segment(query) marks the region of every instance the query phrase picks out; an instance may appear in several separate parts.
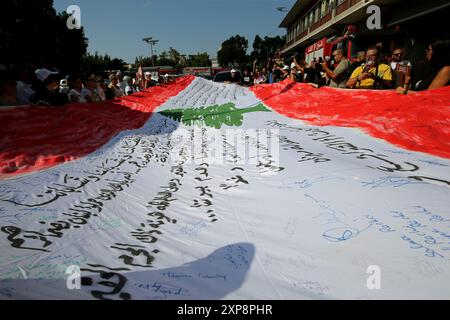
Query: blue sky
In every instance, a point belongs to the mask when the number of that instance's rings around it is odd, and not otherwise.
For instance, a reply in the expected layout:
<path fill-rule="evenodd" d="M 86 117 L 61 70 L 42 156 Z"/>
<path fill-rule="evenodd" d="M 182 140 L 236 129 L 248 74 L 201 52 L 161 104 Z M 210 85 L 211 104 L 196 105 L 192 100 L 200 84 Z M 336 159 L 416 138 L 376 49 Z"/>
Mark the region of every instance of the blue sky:
<path fill-rule="evenodd" d="M 81 22 L 89 42 L 88 51 L 93 53 L 97 51 L 101 54 L 107 53 L 113 57 L 121 58 L 128 62 L 134 62 L 135 56 L 150 56 L 150 46 L 141 40 L 145 37 L 150 36 L 161 41 L 153 48 L 158 54 L 173 47 L 183 54 L 193 54 L 199 52 L 208 52 L 212 58 L 216 56 L 222 42 L 232 36 L 237 34 L 247 37 L 250 49 L 256 33 L 263 37 L 269 34 L 273 36 L 286 34 L 285 29 L 276 29 L 287 13 L 278 11 L 277 7 L 285 7 L 290 10 L 296 0 L 120 0 L 54 0 L 54 6 L 58 12 L 65 11 L 69 5 L 78 5 L 81 9 Z"/>

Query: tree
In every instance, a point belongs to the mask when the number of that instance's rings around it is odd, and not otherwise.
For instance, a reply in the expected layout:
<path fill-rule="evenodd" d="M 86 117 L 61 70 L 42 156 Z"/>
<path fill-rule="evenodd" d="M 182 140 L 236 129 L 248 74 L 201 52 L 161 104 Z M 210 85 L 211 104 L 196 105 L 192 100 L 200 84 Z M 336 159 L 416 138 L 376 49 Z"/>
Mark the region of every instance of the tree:
<path fill-rule="evenodd" d="M 262 46 L 263 41 L 259 35 L 256 35 L 253 44 L 253 51 L 251 54 L 251 59 L 254 60 L 256 59 L 261 60 L 261 56 Z"/>
<path fill-rule="evenodd" d="M 115 58 L 111 60 L 107 66 L 107 70 L 122 70 L 124 67 L 126 63 L 124 60 L 117 58 Z"/>
<path fill-rule="evenodd" d="M 284 46 L 285 42 L 285 37 L 275 36 L 277 37 L 270 37 L 266 36 L 263 40 L 259 35 L 256 35 L 253 45 L 253 50 L 250 56 L 252 61 L 258 59 L 260 65 L 265 66 L 267 61 L 269 57 L 274 57 L 276 51 L 280 48 Z"/>
<path fill-rule="evenodd" d="M 248 58 L 247 54 L 246 54 L 248 46 L 248 40 L 244 37 L 236 35 L 223 42 L 222 46 L 217 55 L 220 66 L 227 67 L 230 65 L 243 65 L 247 62 Z"/>
<path fill-rule="evenodd" d="M 105 71 L 110 70 L 123 70 L 126 63 L 121 59 L 116 58 L 112 59 L 107 54 L 103 56 L 98 54 L 96 51 L 94 55 L 87 53 L 83 58 L 82 62 L 81 73 L 86 74 L 100 74 Z"/>
<path fill-rule="evenodd" d="M 84 35 L 83 28 L 79 29 L 69 30 L 66 25 L 68 13 L 57 14 L 53 6 L 53 0 L 36 0 L 32 1 L 20 0 L 3 1 L 0 13 L 0 63 L 8 66 L 15 67 L 22 65 L 28 65 L 34 68 L 43 67 L 56 67 L 67 72 L 78 70 L 81 65 L 82 56 L 87 52 L 87 40 Z"/>
<path fill-rule="evenodd" d="M 190 67 L 206 67 L 211 66 L 211 60 L 209 59 L 209 55 L 205 52 L 203 53 L 198 53 L 195 55 L 190 55 L 188 60 L 187 61 L 187 66 Z"/>
<path fill-rule="evenodd" d="M 179 65 L 180 63 L 181 58 L 181 54 L 175 49 L 171 47 L 169 48 L 169 52 L 168 54 L 169 60 L 173 61 L 176 64 L 174 65 Z"/>
<path fill-rule="evenodd" d="M 172 50 L 172 54 L 171 54 L 166 51 L 161 52 L 161 54 L 157 58 L 155 64 L 158 66 L 174 66 L 178 63 L 173 59 L 176 59 L 179 54 L 175 49 L 171 48 L 170 49 Z"/>
<path fill-rule="evenodd" d="M 148 67 L 152 66 L 152 62 L 150 58 L 151 57 L 145 57 L 139 56 L 141 57 L 136 57 L 134 67 L 137 69 L 141 64 L 144 67 Z"/>
<path fill-rule="evenodd" d="M 171 47 L 169 50 L 169 52 L 165 51 L 161 52 L 159 56 L 154 55 L 153 59 L 155 63 L 155 66 L 176 66 L 180 64 L 182 59 L 182 57 L 180 53 L 175 49 Z M 149 67 L 153 66 L 152 59 L 148 58 L 149 57 L 144 58 L 141 56 L 135 59 L 135 67 L 137 67 L 141 64 L 145 67 Z"/>

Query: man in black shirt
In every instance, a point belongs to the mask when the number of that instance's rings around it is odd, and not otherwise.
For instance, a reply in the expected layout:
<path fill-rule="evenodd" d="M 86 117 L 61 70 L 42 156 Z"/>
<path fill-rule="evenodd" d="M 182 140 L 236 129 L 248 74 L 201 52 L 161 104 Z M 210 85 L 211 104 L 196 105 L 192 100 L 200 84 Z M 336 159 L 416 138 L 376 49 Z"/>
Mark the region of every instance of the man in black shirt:
<path fill-rule="evenodd" d="M 253 84 L 253 78 L 249 71 L 247 70 L 245 70 L 244 73 L 242 80 L 242 82 L 243 86 L 248 87 L 252 86 Z"/>
<path fill-rule="evenodd" d="M 62 106 L 68 103 L 68 96 L 59 93 L 59 81 L 60 77 L 58 72 L 53 72 L 47 69 L 39 69 L 35 72 L 37 80 L 37 84 L 36 93 L 32 96 L 30 100 L 34 103 L 40 106 Z"/>
<path fill-rule="evenodd" d="M 240 73 L 238 73 L 234 68 L 233 70 L 232 68 L 231 73 L 230 83 L 240 84 L 242 83 Z"/>

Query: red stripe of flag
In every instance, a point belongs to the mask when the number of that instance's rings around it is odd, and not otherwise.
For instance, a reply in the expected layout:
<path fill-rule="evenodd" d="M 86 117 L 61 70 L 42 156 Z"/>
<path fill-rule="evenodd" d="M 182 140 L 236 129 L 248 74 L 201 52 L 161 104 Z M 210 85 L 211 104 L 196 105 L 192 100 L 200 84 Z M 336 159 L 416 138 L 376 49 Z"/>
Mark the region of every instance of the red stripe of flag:
<path fill-rule="evenodd" d="M 178 79 L 175 83 L 168 86 L 157 86 L 130 96 L 98 104 L 73 104 L 58 108 L 52 107 L 28 107 L 4 110 L 0 110 L 0 178 L 8 178 L 21 174 L 29 173 L 49 168 L 62 163 L 75 160 L 87 155 L 99 149 L 112 138 L 122 131 L 137 129 L 143 126 L 152 115 L 152 112 L 172 97 L 177 95 L 191 84 L 194 78 L 191 76 Z"/>
<path fill-rule="evenodd" d="M 395 91 L 357 90 L 334 89 L 327 87 L 317 89 L 305 84 L 295 83 L 288 80 L 272 85 L 264 85 L 256 86 L 251 89 L 259 99 L 277 112 L 291 118 L 302 120 L 312 125 L 325 126 L 353 127 L 358 128 L 374 137 L 383 139 L 393 144 L 409 150 L 423 152 L 445 158 L 450 158 L 450 86 L 438 89 L 405 95 L 399 95 Z"/>

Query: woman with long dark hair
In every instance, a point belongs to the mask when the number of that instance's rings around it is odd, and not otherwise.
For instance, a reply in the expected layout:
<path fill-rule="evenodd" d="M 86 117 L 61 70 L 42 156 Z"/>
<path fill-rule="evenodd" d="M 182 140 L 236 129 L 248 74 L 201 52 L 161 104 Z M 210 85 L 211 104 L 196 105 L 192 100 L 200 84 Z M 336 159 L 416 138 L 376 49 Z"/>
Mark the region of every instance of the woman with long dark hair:
<path fill-rule="evenodd" d="M 420 91 L 434 89 L 450 85 L 450 43 L 449 39 L 444 41 L 438 41 L 430 45 L 426 50 L 426 57 L 431 67 L 429 72 L 421 79 L 413 84 L 412 90 L 416 91 Z M 397 88 L 397 92 L 403 94 L 407 94 L 409 91 L 401 87 Z"/>

